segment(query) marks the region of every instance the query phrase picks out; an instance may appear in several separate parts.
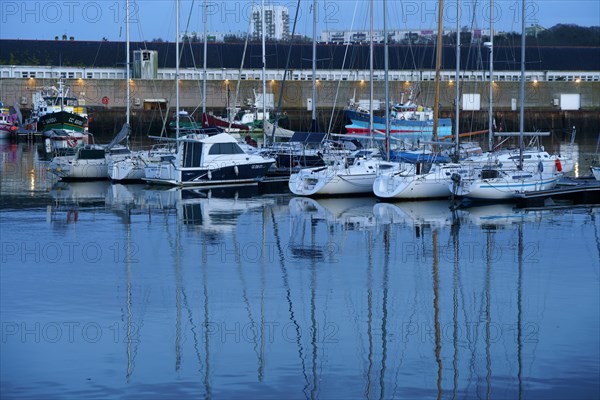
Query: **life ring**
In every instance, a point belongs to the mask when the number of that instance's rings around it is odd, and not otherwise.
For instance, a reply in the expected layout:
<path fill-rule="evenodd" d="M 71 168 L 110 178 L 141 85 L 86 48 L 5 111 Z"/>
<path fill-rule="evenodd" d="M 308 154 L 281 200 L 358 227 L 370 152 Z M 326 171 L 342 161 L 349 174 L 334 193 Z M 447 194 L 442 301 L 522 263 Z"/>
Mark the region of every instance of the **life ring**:
<path fill-rule="evenodd" d="M 555 159 L 555 167 L 557 172 L 562 172 L 562 165 L 560 159 L 556 158 L 558 159 Z"/>
<path fill-rule="evenodd" d="M 70 148 L 76 147 L 77 143 L 77 140 L 75 139 L 71 139 L 67 140 L 67 143 L 68 147 L 72 147 Z"/>
<path fill-rule="evenodd" d="M 406 117 L 402 116 L 401 115 L 400 120 L 405 120 L 405 118 Z"/>

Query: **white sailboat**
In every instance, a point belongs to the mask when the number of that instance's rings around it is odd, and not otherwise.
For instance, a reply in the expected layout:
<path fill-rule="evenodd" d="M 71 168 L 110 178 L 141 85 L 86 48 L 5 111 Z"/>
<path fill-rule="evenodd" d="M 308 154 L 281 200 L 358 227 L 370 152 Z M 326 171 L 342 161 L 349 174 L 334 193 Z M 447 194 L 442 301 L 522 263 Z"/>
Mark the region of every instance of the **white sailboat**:
<path fill-rule="evenodd" d="M 516 165 L 505 165 L 496 162 L 492 165 L 480 166 L 475 166 L 454 175 L 448 185 L 454 195 L 480 200 L 508 200 L 513 199 L 516 193 L 546 190 L 554 188 L 563 175 L 560 160 L 549 167 L 544 162 L 542 155 L 534 152 L 533 162 L 524 162 L 525 156 L 531 158 L 532 154 L 526 154 L 523 147 L 524 125 L 525 62 L 525 26 L 524 17 L 522 17 L 521 46 L 520 117 L 519 144 L 519 155 L 512 155 L 508 158 L 516 161 Z M 522 9 L 525 13 L 525 0 L 522 0 Z"/>
<path fill-rule="evenodd" d="M 451 193 L 447 184 L 448 179 L 461 168 L 460 164 L 436 162 L 436 155 L 431 155 L 431 162 L 421 163 L 422 162 L 409 163 L 403 162 L 395 163 L 394 167 L 382 171 L 375 179 L 372 188 L 373 192 L 377 197 L 387 199 L 412 199 L 449 197 Z M 441 62 L 442 30 L 441 22 L 443 9 L 440 5 L 439 12 L 439 21 L 437 43 L 436 48 L 437 52 L 436 63 L 436 95 L 433 128 L 433 140 L 432 145 L 441 145 L 437 142 L 438 132 L 438 115 L 440 70 Z M 457 76 L 459 59 L 457 55 Z M 461 21 L 457 17 L 457 26 Z M 457 37 L 459 37 L 459 29 L 457 29 Z M 460 44 L 457 40 L 457 50 Z M 455 136 L 458 138 L 458 128 Z"/>
<path fill-rule="evenodd" d="M 108 158 L 117 160 L 129 157 L 130 151 L 127 147 L 119 144 L 129 135 L 129 125 L 125 123 L 121 130 L 108 145 L 88 145 L 76 148 L 75 155 L 58 156 L 54 157 L 50 163 L 48 170 L 62 179 L 68 180 L 87 179 L 106 179 L 109 177 L 108 172 Z"/>
<path fill-rule="evenodd" d="M 360 157 L 354 158 L 353 162 L 349 163 L 347 155 L 337 157 L 331 165 L 302 169 L 295 173 L 291 174 L 288 185 L 291 192 L 296 195 L 302 196 L 325 195 L 339 195 L 372 193 L 374 180 L 384 171 L 393 168 L 394 163 L 385 161 L 380 158 Z M 370 63 L 371 91 L 370 108 L 372 112 L 373 102 L 372 96 L 373 76 L 373 1 L 370 1 Z M 369 128 L 371 138 L 373 134 L 373 120 L 371 112 Z M 386 58 L 386 67 L 387 65 L 387 35 L 384 35 Z M 384 8 L 384 32 L 386 28 L 386 13 Z M 387 67 L 386 68 L 386 88 L 387 86 Z"/>

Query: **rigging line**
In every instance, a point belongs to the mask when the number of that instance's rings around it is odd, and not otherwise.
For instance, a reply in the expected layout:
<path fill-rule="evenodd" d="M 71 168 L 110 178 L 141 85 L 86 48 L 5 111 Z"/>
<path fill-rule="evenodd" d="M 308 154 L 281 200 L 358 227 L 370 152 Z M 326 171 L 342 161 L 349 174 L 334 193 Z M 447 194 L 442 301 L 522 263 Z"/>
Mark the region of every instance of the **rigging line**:
<path fill-rule="evenodd" d="M 328 128 L 327 133 L 331 133 L 332 128 L 333 124 L 335 108 L 342 81 L 340 80 L 338 83 L 335 94 L 332 106 L 332 111 Z M 342 69 L 344 69 L 350 45 L 350 42 L 347 42 L 342 63 Z M 358 6 L 358 2 L 355 2 L 355 7 L 353 13 L 352 22 L 350 26 L 350 31 L 352 31 L 354 24 L 355 19 Z"/>
<path fill-rule="evenodd" d="M 259 366 L 258 371 L 258 378 L 259 382 L 262 382 L 262 376 L 263 376 L 261 368 L 261 354 L 258 348 L 258 342 L 257 338 L 258 334 L 256 329 L 257 325 L 253 316 L 251 306 L 248 297 L 247 284 L 243 270 L 243 266 L 241 261 L 241 257 L 236 257 L 236 261 L 239 278 L 242 285 L 242 298 L 245 304 L 246 311 L 251 325 L 254 329 L 251 329 L 252 336 L 251 340 L 254 345 L 253 349 L 257 357 Z M 235 229 L 232 234 L 232 238 L 235 254 L 241 254 L 237 237 Z"/>
<path fill-rule="evenodd" d="M 238 72 L 238 77 L 236 85 L 236 88 L 233 101 L 233 111 L 237 110 L 237 106 L 238 98 L 241 86 L 241 78 L 245 60 L 248 45 L 249 37 L 249 33 L 251 26 L 251 18 L 248 22 L 248 27 L 246 33 L 246 37 L 244 42 L 244 46 L 242 56 L 242 58 Z M 235 115 L 235 112 L 233 118 L 230 114 L 232 110 L 227 110 L 227 116 L 229 120 L 229 125 L 228 130 L 230 130 L 233 123 L 233 119 Z M 253 0 L 251 4 L 251 9 L 253 9 L 255 5 L 254 0 Z"/>
<path fill-rule="evenodd" d="M 297 23 L 300 7 L 300 0 L 297 1 L 297 2 L 293 25 L 292 30 L 290 45 L 288 52 L 283 76 L 281 84 L 281 88 L 278 100 L 277 106 L 275 109 L 274 117 L 273 130 L 271 136 L 271 143 L 275 143 L 275 134 L 278 123 L 278 117 L 283 99 L 285 82 L 288 74 L 289 67 L 291 56 L 293 38 L 295 35 Z"/>
<path fill-rule="evenodd" d="M 286 298 L 288 305 L 288 310 L 290 314 L 290 320 L 294 326 L 296 334 L 296 343 L 298 347 L 298 353 L 302 367 L 302 371 L 305 383 L 304 392 L 309 385 L 309 379 L 306 370 L 306 365 L 302 343 L 302 330 L 295 316 L 292 299 L 291 289 L 289 283 L 289 278 L 287 268 L 285 264 L 286 258 L 279 236 L 279 229 L 271 206 L 269 209 L 273 226 L 273 230 L 276 241 L 275 241 L 279 258 L 279 262 L 282 273 L 283 284 L 286 291 Z"/>
<path fill-rule="evenodd" d="M 190 12 L 189 12 L 184 33 L 184 37 L 188 37 L 189 28 L 195 0 L 192 0 L 190 7 Z M 188 40 L 188 43 L 190 51 L 192 64 L 195 71 L 198 69 L 196 63 L 193 49 L 191 40 Z M 200 106 L 201 102 L 192 111 L 191 115 L 194 115 Z M 197 81 L 197 85 L 200 90 L 200 83 L 201 82 Z M 204 37 L 204 41 L 206 41 L 206 37 Z M 203 80 L 207 77 L 203 76 Z M 202 103 L 206 100 L 202 99 Z M 183 47 L 182 52 L 183 54 Z"/>
<path fill-rule="evenodd" d="M 474 61 L 474 65 L 476 69 L 480 65 L 479 62 L 481 62 L 481 70 L 483 71 L 481 48 L 480 46 L 474 46 L 472 40 L 468 48 L 467 55 L 467 59 L 466 66 L 470 65 L 469 59 L 470 61 L 472 54 L 473 47 L 475 47 L 475 51 L 475 55 L 473 55 Z M 475 25 L 475 17 L 476 12 L 477 0 L 475 0 L 473 4 L 473 8 L 471 12 L 471 18 L 469 28 L 470 31 L 473 32 Z M 475 112 L 473 109 L 470 113 L 471 118 L 469 118 L 470 122 L 469 130 L 472 131 L 476 129 L 474 129 L 475 117 L 474 119 Z M 462 90 L 465 85 L 465 81 L 461 81 L 459 87 L 460 92 L 462 93 Z M 474 85 L 478 85 L 477 81 Z"/>

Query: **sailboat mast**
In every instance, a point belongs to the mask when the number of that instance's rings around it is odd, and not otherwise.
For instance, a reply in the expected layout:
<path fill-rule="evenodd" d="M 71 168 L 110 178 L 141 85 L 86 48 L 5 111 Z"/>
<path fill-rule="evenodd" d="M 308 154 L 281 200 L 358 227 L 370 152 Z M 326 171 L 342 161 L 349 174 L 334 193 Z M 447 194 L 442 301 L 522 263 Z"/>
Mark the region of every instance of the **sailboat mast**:
<path fill-rule="evenodd" d="M 439 86 L 440 76 L 441 60 L 441 56 L 443 33 L 443 19 L 443 0 L 439 0 L 438 21 L 438 27 L 436 49 L 436 65 L 435 88 L 434 120 L 433 121 L 433 141 L 438 141 L 438 129 L 439 107 L 440 90 Z"/>
<path fill-rule="evenodd" d="M 266 144 L 266 132 L 265 128 L 266 112 L 266 65 L 265 42 L 265 34 L 266 30 L 265 23 L 265 11 L 264 0 L 261 0 L 261 25 L 262 47 L 262 116 L 263 138 L 263 143 Z"/>
<path fill-rule="evenodd" d="M 493 115 L 492 111 L 493 107 L 493 52 L 494 43 L 493 45 L 494 37 L 493 29 L 494 9 L 494 5 L 493 0 L 490 0 L 490 43 L 489 47 L 490 51 L 489 72 L 489 104 L 488 127 L 489 131 L 488 138 L 488 150 L 491 151 L 493 150 Z"/>
<path fill-rule="evenodd" d="M 455 82 L 456 86 L 455 95 L 455 154 L 458 161 L 460 151 L 459 144 L 460 122 L 459 118 L 460 116 L 460 84 L 459 86 L 460 78 L 460 59 L 461 55 L 460 48 L 461 43 L 460 38 L 460 25 L 461 19 L 460 4 L 460 0 L 457 0 L 456 42 L 456 61 Z"/>
<path fill-rule="evenodd" d="M 390 134 L 389 111 L 389 89 L 388 85 L 389 81 L 389 61 L 388 44 L 387 21 L 387 1 L 383 0 L 383 21 L 384 43 L 384 81 L 385 103 L 385 138 L 386 160 L 390 161 Z"/>
<path fill-rule="evenodd" d="M 370 147 L 373 147 L 373 138 L 374 132 L 373 128 L 374 122 L 373 112 L 374 90 L 374 83 L 373 79 L 374 73 L 373 48 L 373 27 L 374 21 L 373 13 L 374 9 L 373 4 L 373 0 L 370 0 L 370 31 L 369 54 L 370 80 L 369 105 L 369 125 Z"/>
<path fill-rule="evenodd" d="M 125 12 L 126 24 L 126 122 L 129 126 L 130 120 L 130 94 L 131 96 L 130 87 L 130 35 L 129 4 L 129 0 L 126 0 L 126 8 Z"/>
<path fill-rule="evenodd" d="M 204 25 L 204 29 L 203 60 L 203 74 L 202 97 L 202 121 L 205 121 L 206 112 L 207 94 L 207 36 L 208 12 L 208 5 L 207 0 L 204 0 Z"/>
<path fill-rule="evenodd" d="M 520 129 L 519 142 L 519 162 L 518 169 L 522 171 L 523 163 L 523 143 L 524 121 L 524 105 L 525 83 L 525 33 L 525 20 L 526 4 L 525 0 L 522 0 L 522 11 L 521 18 L 522 16 L 521 37 L 521 70 L 520 93 L 520 110 L 519 125 Z"/>
<path fill-rule="evenodd" d="M 176 137 L 179 138 L 180 122 L 180 117 L 179 112 L 180 104 L 179 100 L 180 96 L 179 91 L 179 75 L 180 71 L 179 58 L 179 0 L 177 0 L 176 3 L 176 75 L 175 73 L 176 81 Z"/>
<path fill-rule="evenodd" d="M 313 30 L 312 53 L 312 96 L 311 125 L 311 130 L 316 131 L 317 124 L 316 107 L 316 43 L 317 21 L 317 0 L 313 0 Z"/>

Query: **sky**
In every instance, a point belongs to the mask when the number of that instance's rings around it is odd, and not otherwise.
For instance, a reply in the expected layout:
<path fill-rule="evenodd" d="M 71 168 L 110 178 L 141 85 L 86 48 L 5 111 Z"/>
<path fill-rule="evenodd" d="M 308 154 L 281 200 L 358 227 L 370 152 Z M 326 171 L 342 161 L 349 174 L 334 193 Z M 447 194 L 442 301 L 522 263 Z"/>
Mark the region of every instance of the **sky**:
<path fill-rule="evenodd" d="M 52 40 L 57 36 L 73 37 L 77 40 L 125 40 L 125 0 L 69 0 L 47 1 L 0 0 L 0 39 L 27 39 Z M 561 23 L 589 26 L 600 26 L 600 0 L 529 0 L 525 11 L 527 25 L 536 24 L 548 27 Z M 175 41 L 175 0 L 130 0 L 131 41 L 149 41 L 159 38 L 169 41 Z M 484 29 L 489 28 L 491 3 L 494 11 L 494 28 L 500 31 L 521 31 L 521 0 L 461 0 L 461 26 L 471 26 Z M 317 31 L 328 30 L 368 29 L 368 0 L 317 0 Z M 435 29 L 437 22 L 437 0 L 387 0 L 388 29 Z M 252 4 L 260 5 L 260 0 L 208 0 L 208 32 L 246 32 Z M 180 0 L 180 32 L 203 32 L 203 0 Z M 313 0 L 301 0 L 296 31 L 312 37 Z M 456 0 L 444 2 L 444 27 L 456 27 Z M 265 4 L 270 4 L 287 6 L 290 12 L 290 31 L 297 6 L 297 0 L 285 0 L 273 1 L 265 0 Z M 375 29 L 382 29 L 383 0 L 374 0 Z"/>

